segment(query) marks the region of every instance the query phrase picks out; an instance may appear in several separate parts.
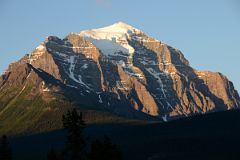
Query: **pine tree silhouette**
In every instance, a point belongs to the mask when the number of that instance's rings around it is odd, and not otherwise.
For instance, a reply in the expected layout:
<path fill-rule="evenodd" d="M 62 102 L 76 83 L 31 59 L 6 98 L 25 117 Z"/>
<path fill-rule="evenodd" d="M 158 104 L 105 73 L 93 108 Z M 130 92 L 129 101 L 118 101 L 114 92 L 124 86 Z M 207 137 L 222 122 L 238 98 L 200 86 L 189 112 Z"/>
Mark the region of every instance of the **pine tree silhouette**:
<path fill-rule="evenodd" d="M 11 149 L 7 140 L 7 136 L 5 135 L 3 135 L 0 143 L 0 160 L 12 160 L 12 154 Z"/>
<path fill-rule="evenodd" d="M 91 149 L 89 157 L 90 157 L 90 160 L 121 160 L 123 159 L 121 151 L 119 147 L 111 142 L 111 140 L 106 136 L 104 136 L 104 138 L 103 142 L 98 140 L 94 141 L 91 146 Z"/>
<path fill-rule="evenodd" d="M 62 119 L 63 123 L 63 127 L 67 130 L 67 140 L 64 152 L 65 155 L 64 156 L 69 158 L 71 160 L 81 160 L 85 159 L 86 155 L 85 149 L 86 145 L 85 138 L 84 140 L 83 132 L 85 127 L 85 123 L 82 116 L 82 113 L 80 113 L 75 109 L 71 110 L 73 111 L 68 111 L 66 115 L 63 115 Z"/>

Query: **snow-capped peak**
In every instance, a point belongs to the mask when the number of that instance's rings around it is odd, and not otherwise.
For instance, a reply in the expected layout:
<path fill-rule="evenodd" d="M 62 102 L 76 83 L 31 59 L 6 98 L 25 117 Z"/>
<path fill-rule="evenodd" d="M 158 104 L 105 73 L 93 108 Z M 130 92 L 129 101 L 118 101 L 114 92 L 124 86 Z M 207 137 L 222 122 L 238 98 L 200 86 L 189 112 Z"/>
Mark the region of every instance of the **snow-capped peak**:
<path fill-rule="evenodd" d="M 119 22 L 112 25 L 105 27 L 102 28 L 89 30 L 81 31 L 79 35 L 84 37 L 85 39 L 90 41 L 100 49 L 103 53 L 104 54 L 108 56 L 111 55 L 116 55 L 119 51 L 124 53 L 128 53 L 130 57 L 134 52 L 134 48 L 129 45 L 128 42 L 128 38 L 136 34 L 141 33 L 141 31 L 127 24 L 122 22 Z"/>
<path fill-rule="evenodd" d="M 97 29 L 94 31 L 102 32 L 115 33 L 122 34 L 126 36 L 129 36 L 135 33 L 137 33 L 141 32 L 141 31 L 133 27 L 132 26 L 122 22 L 117 22 L 119 23 L 116 23 L 112 25 L 105 27 Z"/>
<path fill-rule="evenodd" d="M 119 23 L 114 23 L 114 24 L 109 26 L 97 29 L 88 30 L 80 32 L 80 35 L 88 36 L 89 35 L 93 36 L 100 39 L 108 39 L 109 36 L 113 36 L 128 37 L 135 33 L 137 33 L 141 32 L 141 31 L 127 24 L 122 22 L 117 22 Z"/>

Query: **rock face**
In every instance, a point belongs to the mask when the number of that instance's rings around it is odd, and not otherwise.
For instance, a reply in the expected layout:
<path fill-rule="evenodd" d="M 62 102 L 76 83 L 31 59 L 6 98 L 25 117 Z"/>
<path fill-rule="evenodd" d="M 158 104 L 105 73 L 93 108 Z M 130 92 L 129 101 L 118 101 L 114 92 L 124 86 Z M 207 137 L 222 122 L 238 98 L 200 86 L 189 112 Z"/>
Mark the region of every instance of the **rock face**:
<path fill-rule="evenodd" d="M 216 73 L 207 71 L 198 71 L 193 69 L 180 51 L 146 35 L 141 31 L 124 23 L 120 22 L 110 26 L 98 29 L 83 31 L 78 34 L 72 33 L 68 35 L 63 39 L 52 36 L 49 37 L 30 54 L 27 55 L 17 62 L 11 64 L 4 74 L 0 78 L 1 107 L 0 118 L 2 113 L 13 99 L 21 95 L 27 89 L 28 90 L 27 98 L 32 99 L 37 95 L 42 97 L 43 101 L 50 101 L 54 99 L 59 95 L 63 96 L 67 100 L 79 104 L 83 104 L 87 106 L 97 106 L 101 109 L 109 110 L 109 111 L 132 118 L 141 118 L 154 117 L 165 121 L 173 118 L 215 111 L 234 109 L 240 106 L 240 98 L 232 83 L 224 76 L 220 73 Z M 27 88 L 30 84 L 32 88 Z"/>

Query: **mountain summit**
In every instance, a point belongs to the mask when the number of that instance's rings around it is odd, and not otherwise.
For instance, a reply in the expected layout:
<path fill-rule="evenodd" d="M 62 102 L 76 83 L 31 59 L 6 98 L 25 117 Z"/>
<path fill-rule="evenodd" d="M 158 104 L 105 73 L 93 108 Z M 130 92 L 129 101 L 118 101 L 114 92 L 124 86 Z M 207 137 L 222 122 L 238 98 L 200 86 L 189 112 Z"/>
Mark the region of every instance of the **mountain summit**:
<path fill-rule="evenodd" d="M 97 34 L 105 33 L 106 36 L 106 33 L 111 34 L 112 34 L 116 33 L 121 34 L 125 36 L 126 35 L 128 36 L 134 33 L 138 33 L 142 32 L 138 29 L 137 29 L 130 25 L 123 22 L 119 22 L 115 23 L 109 26 L 97 29 L 93 29 L 79 32 L 84 34 L 88 32 L 90 33 L 91 31 L 92 33 L 95 32 Z"/>
<path fill-rule="evenodd" d="M 119 22 L 112 25 L 102 28 L 90 30 L 83 31 L 78 34 L 91 42 L 103 52 L 103 54 L 108 55 L 113 55 L 120 51 L 121 52 L 132 54 L 134 53 L 134 49 L 130 44 L 129 46 L 128 40 L 133 36 L 142 33 L 141 31 L 129 25 L 122 22 Z"/>
<path fill-rule="evenodd" d="M 232 83 L 223 74 L 207 71 L 198 71 L 191 67 L 181 51 L 148 36 L 142 31 L 122 22 L 119 22 L 103 28 L 82 31 L 78 34 L 73 32 L 62 39 L 54 36 L 50 36 L 31 53 L 26 55 L 17 62 L 10 64 L 7 70 L 0 78 L 0 120 L 3 126 L 11 124 L 8 130 L 10 131 L 15 127 L 19 127 L 19 124 L 28 124 L 24 128 L 20 128 L 21 132 L 33 126 L 49 125 L 50 124 L 54 125 L 59 119 L 53 117 L 59 117 L 64 113 L 66 108 L 61 106 L 78 106 L 87 110 L 96 110 L 100 112 L 104 111 L 129 118 L 145 119 L 150 120 L 154 119 L 167 121 L 175 118 L 188 116 L 223 110 L 227 110 L 240 107 L 240 98 Z M 19 119 L 14 124 L 10 123 L 17 117 Z"/>

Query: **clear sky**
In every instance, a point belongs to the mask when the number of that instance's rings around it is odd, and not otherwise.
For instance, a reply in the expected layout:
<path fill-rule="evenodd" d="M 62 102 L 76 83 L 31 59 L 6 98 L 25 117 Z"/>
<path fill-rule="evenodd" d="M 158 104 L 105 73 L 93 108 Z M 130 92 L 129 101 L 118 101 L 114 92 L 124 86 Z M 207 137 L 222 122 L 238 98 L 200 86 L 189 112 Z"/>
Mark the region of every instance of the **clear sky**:
<path fill-rule="evenodd" d="M 48 35 L 54 35 L 63 38 L 70 32 L 78 32 L 82 30 L 103 27 L 119 21 L 122 21 L 142 30 L 147 34 L 172 46 L 181 50 L 194 68 L 201 70 L 219 71 L 226 75 L 234 84 L 238 91 L 240 91 L 240 62 L 240 0 L 136 0 L 0 0 L 0 74 L 7 68 L 8 64 L 19 59 L 24 55 L 30 52 L 42 42 Z"/>

